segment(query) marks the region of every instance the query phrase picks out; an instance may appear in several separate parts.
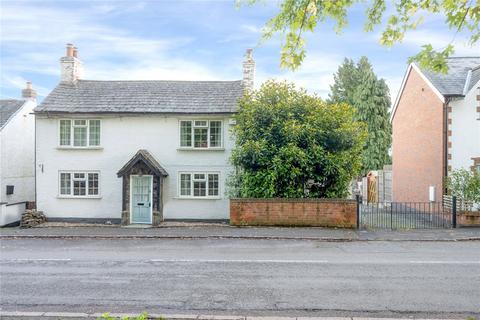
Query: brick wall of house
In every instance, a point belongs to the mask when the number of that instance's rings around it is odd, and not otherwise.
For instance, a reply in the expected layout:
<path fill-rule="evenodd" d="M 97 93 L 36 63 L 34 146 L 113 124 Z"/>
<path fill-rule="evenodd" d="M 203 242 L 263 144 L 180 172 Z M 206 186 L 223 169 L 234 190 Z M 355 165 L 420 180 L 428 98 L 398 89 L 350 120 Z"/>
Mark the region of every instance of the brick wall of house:
<path fill-rule="evenodd" d="M 257 226 L 310 226 L 331 227 L 352 228 L 356 228 L 356 210 L 357 206 L 356 201 L 350 200 L 308 199 L 230 199 L 230 224 L 238 226 L 254 225 Z"/>
<path fill-rule="evenodd" d="M 443 193 L 444 159 L 444 112 L 443 103 L 440 99 L 413 67 L 407 80 L 392 122 L 393 136 L 392 150 L 393 172 L 393 197 L 396 202 L 411 202 L 415 201 L 422 202 L 429 200 L 429 186 L 435 186 L 436 201 L 440 201 Z"/>

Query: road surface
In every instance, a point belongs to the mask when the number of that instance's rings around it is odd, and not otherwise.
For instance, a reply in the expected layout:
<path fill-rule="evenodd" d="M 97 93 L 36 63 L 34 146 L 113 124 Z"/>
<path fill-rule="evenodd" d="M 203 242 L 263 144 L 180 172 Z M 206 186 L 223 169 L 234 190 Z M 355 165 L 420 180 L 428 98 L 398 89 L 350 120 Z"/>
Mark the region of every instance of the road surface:
<path fill-rule="evenodd" d="M 0 263 L 1 287 L 1 309 L 6 311 L 135 312 L 148 311 L 152 313 L 187 313 L 310 316 L 340 316 L 447 317 L 454 318 L 480 314 L 480 241 L 444 242 L 332 242 L 289 240 L 182 240 L 148 239 L 98 240 L 93 239 L 57 240 L 42 239 L 10 240 L 2 239 Z"/>

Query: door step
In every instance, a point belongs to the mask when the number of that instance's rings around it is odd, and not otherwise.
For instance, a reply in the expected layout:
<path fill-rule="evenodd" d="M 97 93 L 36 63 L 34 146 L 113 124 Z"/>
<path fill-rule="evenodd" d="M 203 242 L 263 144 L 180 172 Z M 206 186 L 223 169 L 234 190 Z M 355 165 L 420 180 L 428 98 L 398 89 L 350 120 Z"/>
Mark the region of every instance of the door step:
<path fill-rule="evenodd" d="M 145 229 L 152 228 L 152 225 L 148 224 L 131 224 L 127 225 L 121 227 L 123 228 L 128 228 Z"/>

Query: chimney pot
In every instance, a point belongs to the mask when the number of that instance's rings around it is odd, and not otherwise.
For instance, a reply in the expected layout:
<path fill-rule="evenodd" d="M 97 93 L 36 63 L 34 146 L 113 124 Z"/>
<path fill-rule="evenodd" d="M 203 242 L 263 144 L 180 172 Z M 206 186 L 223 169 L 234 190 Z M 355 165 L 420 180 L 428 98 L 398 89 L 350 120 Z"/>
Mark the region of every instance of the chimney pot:
<path fill-rule="evenodd" d="M 78 49 L 69 43 L 66 47 L 67 51 L 66 52 L 66 56 L 60 59 L 61 69 L 61 83 L 67 83 L 74 84 L 77 80 L 82 78 L 83 74 L 83 68 L 82 63 L 77 57 L 78 53 Z"/>
<path fill-rule="evenodd" d="M 66 56 L 69 57 L 73 57 L 74 48 L 72 44 L 68 43 L 66 46 Z"/>
<path fill-rule="evenodd" d="M 22 90 L 22 98 L 29 99 L 36 99 L 37 95 L 36 91 L 32 88 L 32 84 L 29 80 L 27 83 L 26 81 L 26 85 L 25 89 Z"/>

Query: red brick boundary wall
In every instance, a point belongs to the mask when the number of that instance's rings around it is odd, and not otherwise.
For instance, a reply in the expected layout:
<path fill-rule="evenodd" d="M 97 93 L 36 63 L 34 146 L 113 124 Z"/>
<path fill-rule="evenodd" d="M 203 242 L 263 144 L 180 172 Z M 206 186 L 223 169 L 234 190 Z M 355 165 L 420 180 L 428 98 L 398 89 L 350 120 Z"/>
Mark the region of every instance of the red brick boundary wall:
<path fill-rule="evenodd" d="M 458 213 L 457 214 L 457 226 L 462 227 L 480 227 L 480 212 L 466 211 Z"/>
<path fill-rule="evenodd" d="M 355 200 L 318 199 L 230 199 L 230 224 L 236 226 L 306 226 L 327 227 L 356 228 L 357 218 L 357 204 Z"/>

